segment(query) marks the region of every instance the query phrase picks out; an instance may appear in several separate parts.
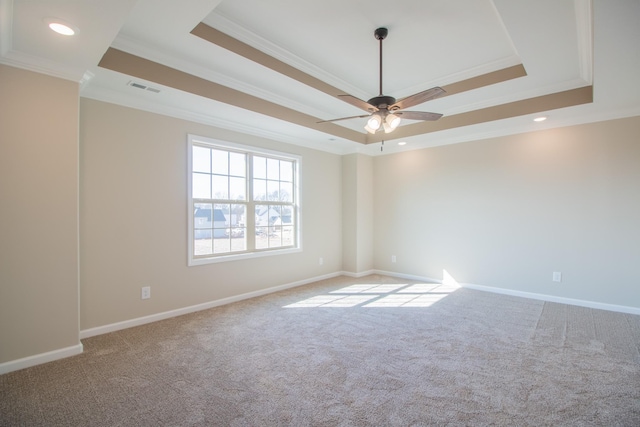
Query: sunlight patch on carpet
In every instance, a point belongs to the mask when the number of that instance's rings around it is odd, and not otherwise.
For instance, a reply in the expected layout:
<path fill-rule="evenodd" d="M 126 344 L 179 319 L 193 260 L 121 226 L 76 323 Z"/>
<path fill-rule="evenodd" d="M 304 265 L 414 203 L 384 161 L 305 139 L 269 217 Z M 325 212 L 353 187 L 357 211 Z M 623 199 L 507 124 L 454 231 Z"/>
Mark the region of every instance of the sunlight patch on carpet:
<path fill-rule="evenodd" d="M 295 303 L 284 306 L 284 308 L 306 308 L 329 307 L 346 308 L 358 306 L 372 308 L 399 307 L 429 307 L 461 288 L 457 283 L 449 281 L 443 284 L 436 283 L 398 284 L 356 284 L 332 291 L 327 294 L 315 296 Z"/>

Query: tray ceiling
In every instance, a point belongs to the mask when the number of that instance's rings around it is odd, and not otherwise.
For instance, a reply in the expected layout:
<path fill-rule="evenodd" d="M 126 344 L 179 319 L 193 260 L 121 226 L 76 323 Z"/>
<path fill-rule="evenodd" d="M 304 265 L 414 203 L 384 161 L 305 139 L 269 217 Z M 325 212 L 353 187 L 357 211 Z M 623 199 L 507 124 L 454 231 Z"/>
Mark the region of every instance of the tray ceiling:
<path fill-rule="evenodd" d="M 109 2 L 1 0 L 0 62 L 81 82 L 81 96 L 138 108 L 290 143 L 338 153 L 360 152 L 379 154 L 379 142 L 384 138 L 386 153 L 597 120 L 640 114 L 640 95 L 633 77 L 640 60 L 634 41 L 640 39 L 637 23 L 640 7 L 638 1 L 572 0 L 563 1 L 499 0 L 408 0 L 392 3 L 375 0 L 284 1 L 238 0 L 114 0 Z M 405 121 L 391 134 L 364 132 L 365 118 L 318 124 L 320 120 L 363 114 L 361 110 L 338 99 L 337 94 L 350 94 L 364 100 L 378 95 L 378 43 L 372 32 L 382 25 L 390 30 L 384 42 L 383 71 L 383 92 L 398 99 L 435 86 L 444 87 L 448 95 L 411 108 L 418 111 L 432 111 L 445 114 L 438 122 Z M 48 17 L 60 17 L 81 29 L 78 35 L 66 40 L 52 33 L 42 23 Z M 546 122 L 533 124 L 535 115 L 550 116 Z"/>

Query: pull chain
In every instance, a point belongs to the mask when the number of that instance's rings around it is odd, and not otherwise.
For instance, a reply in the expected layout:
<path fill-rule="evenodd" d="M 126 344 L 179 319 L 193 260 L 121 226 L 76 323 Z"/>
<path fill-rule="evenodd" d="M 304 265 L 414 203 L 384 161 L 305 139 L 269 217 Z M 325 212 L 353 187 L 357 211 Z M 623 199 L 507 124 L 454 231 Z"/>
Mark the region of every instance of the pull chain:
<path fill-rule="evenodd" d="M 381 147 L 381 153 L 383 151 L 384 145 L 384 140 L 382 140 Z"/>

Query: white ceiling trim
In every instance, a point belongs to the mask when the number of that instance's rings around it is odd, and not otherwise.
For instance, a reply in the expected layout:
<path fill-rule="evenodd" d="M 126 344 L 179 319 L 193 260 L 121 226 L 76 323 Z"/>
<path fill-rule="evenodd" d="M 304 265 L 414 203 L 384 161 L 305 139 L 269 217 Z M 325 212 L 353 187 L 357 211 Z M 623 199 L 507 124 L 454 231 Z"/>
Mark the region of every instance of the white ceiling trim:
<path fill-rule="evenodd" d="M 371 95 L 365 93 L 360 89 L 339 78 L 333 74 L 329 73 L 294 54 L 261 37 L 248 29 L 215 12 L 216 11 L 202 22 L 244 43 L 257 49 L 270 56 L 279 60 L 324 82 L 340 89 L 345 90 L 345 93 L 358 97 L 368 99 Z"/>
<path fill-rule="evenodd" d="M 395 97 L 399 99 L 436 86 L 445 86 L 450 84 L 457 83 L 472 78 L 521 64 L 520 58 L 516 56 L 511 56 L 480 65 L 464 71 L 450 74 L 426 83 L 422 83 L 402 90 L 395 94 Z"/>
<path fill-rule="evenodd" d="M 74 81 L 79 83 L 82 79 L 86 71 L 75 67 L 69 67 L 54 61 L 21 52 L 11 50 L 0 58 L 0 63 L 11 66 L 66 80 Z"/>
<path fill-rule="evenodd" d="M 202 22 L 293 67 L 325 82 L 337 88 L 345 90 L 345 93 L 363 99 L 368 99 L 373 95 L 357 88 L 334 75 L 308 62 L 291 52 L 276 45 L 214 11 L 215 12 Z M 395 94 L 397 99 L 437 86 L 442 86 L 458 82 L 502 69 L 521 64 L 521 58 L 517 55 L 512 55 L 507 57 L 471 68 L 460 72 L 447 75 L 429 82 L 425 82 L 405 89 Z M 500 18 L 504 31 L 512 47 L 513 44 Z M 514 46 L 512 51 L 516 51 Z M 496 14 L 499 15 L 496 9 Z"/>
<path fill-rule="evenodd" d="M 3 58 L 12 48 L 13 19 L 13 0 L 0 0 L 0 58 Z"/>
<path fill-rule="evenodd" d="M 509 42 L 512 52 L 515 52 L 516 55 L 518 55 L 518 50 L 514 43 L 506 26 L 502 17 L 502 16 L 497 7 L 494 0 L 491 1 L 491 6 L 494 12 L 497 17 L 502 29 L 502 31 L 506 36 Z"/>
<path fill-rule="evenodd" d="M 587 86 L 582 78 L 576 78 L 571 80 L 559 82 L 522 91 L 510 92 L 503 96 L 495 97 L 473 103 L 464 103 L 459 107 L 450 108 L 445 111 L 446 115 L 449 116 L 472 111 L 480 110 L 491 107 L 529 99 L 552 94 L 562 92 Z M 486 88 L 481 88 L 477 90 L 489 90 Z M 508 84 L 507 81 L 502 83 Z"/>
<path fill-rule="evenodd" d="M 606 112 L 597 112 L 590 114 L 585 114 L 578 116 L 573 115 L 566 118 L 557 118 L 556 116 L 552 122 L 547 121 L 538 126 L 532 125 L 529 127 L 525 127 L 515 124 L 510 126 L 508 125 L 495 130 L 483 132 L 475 132 L 469 137 L 445 138 L 439 140 L 437 145 L 447 145 L 462 142 L 466 142 L 532 132 L 586 124 L 602 121 L 620 119 L 628 117 L 632 117 L 640 114 L 640 107 L 632 110 L 622 111 L 618 111 L 610 113 Z M 504 123 L 515 123 L 509 119 L 505 119 Z M 529 117 L 522 116 L 529 121 Z M 577 107 L 567 107 L 571 109 Z"/>
<path fill-rule="evenodd" d="M 90 71 L 86 71 L 83 75 L 82 79 L 80 81 L 80 89 L 82 92 L 82 89 L 86 87 L 89 83 L 95 76 L 95 74 Z"/>
<path fill-rule="evenodd" d="M 113 48 L 135 55 L 140 57 L 216 83 L 262 99 L 266 99 L 272 102 L 315 117 L 322 118 L 327 116 L 327 112 L 316 109 L 307 104 L 303 104 L 282 96 L 215 71 L 177 58 L 150 46 L 121 35 L 119 35 L 112 44 Z M 322 96 L 327 96 L 319 92 L 317 92 Z"/>
<path fill-rule="evenodd" d="M 67 80 L 80 81 L 79 77 L 83 72 L 75 68 L 64 66 L 56 62 L 45 59 L 13 50 L 13 13 L 14 9 L 13 0 L 0 0 L 0 63 L 11 66 Z"/>
<path fill-rule="evenodd" d="M 371 156 L 377 156 L 391 154 L 395 152 L 402 152 L 475 141 L 553 129 L 638 116 L 640 115 L 640 106 L 633 108 L 613 112 L 605 111 L 585 112 L 579 115 L 572 114 L 568 117 L 563 117 L 562 109 L 556 110 L 552 120 L 534 124 L 530 119 L 538 114 L 532 114 L 520 117 L 515 122 L 512 118 L 500 120 L 502 126 L 494 127 L 495 121 L 482 123 L 466 127 L 450 129 L 403 139 L 409 141 L 406 146 L 399 147 L 393 142 L 386 144 L 384 152 L 380 152 L 379 144 L 372 144 L 365 146 L 365 153 Z M 589 110 L 589 105 L 573 107 L 567 107 L 571 109 L 582 108 Z M 528 122 L 523 127 L 523 121 Z M 485 131 L 483 127 L 491 128 Z"/>
<path fill-rule="evenodd" d="M 574 0 L 577 28 L 577 35 L 580 75 L 588 85 L 593 83 L 593 7 L 592 0 Z"/>
<path fill-rule="evenodd" d="M 361 144 L 353 143 L 354 149 L 345 151 L 336 145 L 328 144 L 320 148 L 317 141 L 306 141 L 293 137 L 289 134 L 270 131 L 235 121 L 213 117 L 209 115 L 186 110 L 185 109 L 151 101 L 143 98 L 123 93 L 116 93 L 112 90 L 99 87 L 95 85 L 90 85 L 82 92 L 81 97 L 114 104 L 193 122 L 216 127 L 218 128 L 268 139 L 341 155 L 356 152 Z M 165 86 L 157 85 L 169 90 Z M 141 81 L 144 79 L 136 79 Z"/>

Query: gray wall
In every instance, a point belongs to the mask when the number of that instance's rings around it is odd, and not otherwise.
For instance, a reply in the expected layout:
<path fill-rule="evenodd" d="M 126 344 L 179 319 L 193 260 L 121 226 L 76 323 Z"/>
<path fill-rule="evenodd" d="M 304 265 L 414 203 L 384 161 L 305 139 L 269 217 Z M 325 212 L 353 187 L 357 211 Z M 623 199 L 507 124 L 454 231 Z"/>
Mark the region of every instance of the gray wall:
<path fill-rule="evenodd" d="M 373 269 L 373 243 L 374 223 L 373 200 L 373 159 L 366 155 L 358 154 L 343 155 L 342 162 L 342 195 L 343 211 L 342 230 L 343 258 L 343 270 L 349 273 L 358 274 L 365 274 Z"/>
<path fill-rule="evenodd" d="M 79 345 L 78 303 L 78 84 L 6 66 L 0 66 L 0 363 Z"/>
<path fill-rule="evenodd" d="M 374 182 L 376 223 L 375 264 L 378 269 L 441 279 L 445 269 L 457 282 L 640 308 L 640 281 L 637 270 L 640 250 L 640 117 L 624 119 L 556 129 L 421 150 L 375 158 Z M 562 283 L 551 282 L 553 271 L 562 271 Z M 397 264 L 390 264 L 390 254 L 397 254 Z"/>
<path fill-rule="evenodd" d="M 220 130 L 194 123 L 87 99 L 81 99 L 81 209 L 81 326 L 82 330 L 208 302 L 340 271 L 342 267 L 342 213 L 341 156 Z M 302 156 L 301 195 L 303 252 L 191 267 L 187 267 L 187 137 L 189 133 L 296 154 Z M 140 300 L 141 286 L 151 286 L 151 300 Z M 318 263 L 320 256 L 325 260 L 322 266 Z"/>
<path fill-rule="evenodd" d="M 92 100 L 78 98 L 78 84 L 0 65 L 0 370 L 19 359 L 80 347 L 79 331 L 89 329 L 343 271 L 360 273 L 375 269 L 440 279 L 444 269 L 460 282 L 640 308 L 640 292 L 635 265 L 640 258 L 640 143 L 640 117 L 583 125 L 370 158 L 363 155 L 340 156 L 271 141 Z M 190 133 L 302 155 L 303 251 L 299 253 L 187 268 L 186 134 Z M 140 300 L 140 287 L 152 286 L 152 299 Z M 564 273 L 561 285 L 550 281 L 553 270 Z"/>

